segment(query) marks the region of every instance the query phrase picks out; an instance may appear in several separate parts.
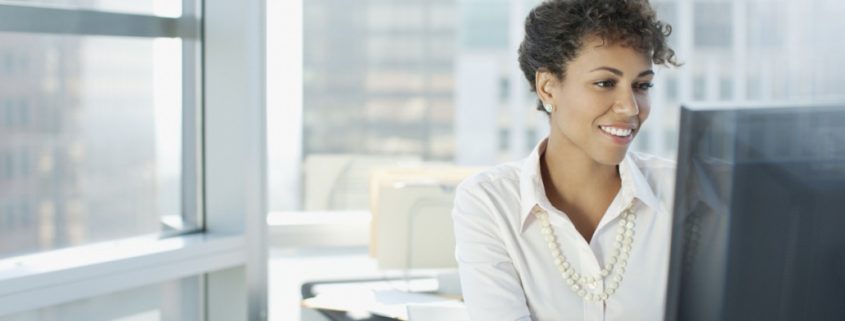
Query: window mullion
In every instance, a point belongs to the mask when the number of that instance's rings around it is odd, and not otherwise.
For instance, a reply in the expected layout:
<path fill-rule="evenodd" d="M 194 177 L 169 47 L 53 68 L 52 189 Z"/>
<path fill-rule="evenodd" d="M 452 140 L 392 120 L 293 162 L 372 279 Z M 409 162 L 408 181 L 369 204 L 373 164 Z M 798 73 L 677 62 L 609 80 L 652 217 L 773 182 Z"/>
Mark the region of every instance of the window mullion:
<path fill-rule="evenodd" d="M 140 37 L 162 37 L 192 39 L 199 39 L 199 25 L 197 16 L 185 14 L 180 18 L 159 17 L 155 16 L 88 10 L 67 9 L 16 5 L 0 4 L 0 31 L 11 32 L 22 32 L 54 34 L 94 35 Z"/>

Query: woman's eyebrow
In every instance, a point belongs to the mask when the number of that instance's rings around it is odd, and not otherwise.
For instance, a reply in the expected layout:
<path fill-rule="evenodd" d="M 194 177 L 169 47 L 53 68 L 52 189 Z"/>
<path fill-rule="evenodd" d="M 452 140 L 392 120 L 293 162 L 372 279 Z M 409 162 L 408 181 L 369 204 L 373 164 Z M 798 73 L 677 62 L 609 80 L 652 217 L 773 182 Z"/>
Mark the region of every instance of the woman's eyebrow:
<path fill-rule="evenodd" d="M 649 75 L 655 75 L 655 72 L 653 70 L 649 69 L 642 72 L 638 75 L 638 78 L 641 77 Z"/>
<path fill-rule="evenodd" d="M 589 72 L 593 72 L 603 70 L 608 71 L 618 76 L 622 76 L 625 74 L 620 70 L 615 68 L 603 66 L 594 69 Z M 648 75 L 653 75 L 656 73 L 652 70 L 651 69 L 643 71 L 636 77 L 642 77 Z"/>

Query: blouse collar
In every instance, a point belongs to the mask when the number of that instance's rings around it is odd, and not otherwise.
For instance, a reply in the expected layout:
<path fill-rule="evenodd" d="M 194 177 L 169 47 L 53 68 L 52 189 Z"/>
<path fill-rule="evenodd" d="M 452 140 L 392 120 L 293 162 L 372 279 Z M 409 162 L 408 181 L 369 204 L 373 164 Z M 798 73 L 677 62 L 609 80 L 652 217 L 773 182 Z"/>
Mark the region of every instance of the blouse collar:
<path fill-rule="evenodd" d="M 545 138 L 539 142 L 528 157 L 523 162 L 519 177 L 520 199 L 520 213 L 521 231 L 525 228 L 528 219 L 536 208 L 551 208 L 551 204 L 545 193 L 540 167 L 540 158 L 547 146 L 548 138 Z M 621 196 L 626 205 L 637 199 L 647 206 L 654 209 L 658 207 L 658 200 L 643 174 L 631 158 L 628 152 L 619 166 L 621 181 Z"/>

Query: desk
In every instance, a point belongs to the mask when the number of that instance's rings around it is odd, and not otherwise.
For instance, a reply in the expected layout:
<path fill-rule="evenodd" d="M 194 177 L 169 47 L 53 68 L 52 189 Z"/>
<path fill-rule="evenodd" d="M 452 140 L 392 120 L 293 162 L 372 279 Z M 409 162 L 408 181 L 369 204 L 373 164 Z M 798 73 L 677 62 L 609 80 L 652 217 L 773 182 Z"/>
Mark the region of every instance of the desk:
<path fill-rule="evenodd" d="M 408 305 L 431 305 L 438 306 L 443 303 L 453 314 L 456 309 L 460 312 L 462 308 L 462 304 L 458 299 L 437 295 L 437 279 L 428 277 L 416 277 L 408 279 L 394 278 L 386 278 L 324 281 L 308 282 L 302 285 L 302 321 L 340 321 L 365 320 L 376 321 L 399 320 L 408 320 L 406 309 Z"/>

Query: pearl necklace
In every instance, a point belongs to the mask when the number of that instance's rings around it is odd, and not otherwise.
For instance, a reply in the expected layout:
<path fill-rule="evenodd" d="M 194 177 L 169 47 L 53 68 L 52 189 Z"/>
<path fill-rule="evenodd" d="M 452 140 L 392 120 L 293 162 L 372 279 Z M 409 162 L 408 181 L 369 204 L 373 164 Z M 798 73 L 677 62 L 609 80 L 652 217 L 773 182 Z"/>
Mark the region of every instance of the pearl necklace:
<path fill-rule="evenodd" d="M 564 280 L 574 293 L 585 300 L 593 302 L 606 301 L 618 288 L 622 280 L 632 248 L 636 216 L 631 209 L 633 202 L 621 213 L 622 219 L 614 243 L 615 247 L 610 258 L 598 275 L 588 276 L 575 272 L 574 268 L 561 252 L 557 242 L 557 238 L 548 220 L 548 214 L 544 211 L 536 213 L 540 223 L 541 229 L 559 271 Z M 587 290 L 597 287 L 597 283 L 606 279 L 610 280 L 604 290 L 599 292 Z"/>

